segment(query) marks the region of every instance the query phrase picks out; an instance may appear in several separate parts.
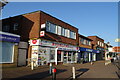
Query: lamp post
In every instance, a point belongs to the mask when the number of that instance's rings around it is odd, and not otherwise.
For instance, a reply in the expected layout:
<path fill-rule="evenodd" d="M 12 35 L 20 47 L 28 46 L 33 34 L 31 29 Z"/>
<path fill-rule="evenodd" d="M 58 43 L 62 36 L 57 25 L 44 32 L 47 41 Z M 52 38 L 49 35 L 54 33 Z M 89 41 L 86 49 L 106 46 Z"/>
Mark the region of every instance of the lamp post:
<path fill-rule="evenodd" d="M 118 38 L 114 40 L 116 41 L 114 42 L 120 42 L 120 38 Z"/>
<path fill-rule="evenodd" d="M 6 0 L 1 0 L 0 3 L 0 7 L 1 9 L 9 2 Z"/>

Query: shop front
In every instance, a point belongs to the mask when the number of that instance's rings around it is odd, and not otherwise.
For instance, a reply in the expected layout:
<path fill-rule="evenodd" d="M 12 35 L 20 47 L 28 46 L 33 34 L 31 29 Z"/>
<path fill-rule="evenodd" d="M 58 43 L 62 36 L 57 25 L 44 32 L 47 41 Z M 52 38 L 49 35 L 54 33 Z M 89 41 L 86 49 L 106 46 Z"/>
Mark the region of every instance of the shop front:
<path fill-rule="evenodd" d="M 0 30 L 0 52 L 1 50 L 0 56 L 1 54 L 0 59 L 0 64 L 2 64 L 2 66 L 8 67 L 13 66 L 17 66 L 17 60 L 18 48 L 18 44 L 20 40 L 20 36 L 18 35 L 8 33 L 4 32 L 1 32 Z"/>
<path fill-rule="evenodd" d="M 77 56 L 77 52 L 76 54 L 77 50 L 77 47 L 72 45 L 65 44 L 57 42 L 50 41 L 38 39 L 36 40 L 30 40 L 30 44 L 32 47 L 32 51 L 31 58 L 36 60 L 36 64 L 39 65 L 46 65 L 50 63 L 55 63 L 57 65 L 59 63 L 73 63 L 77 62 L 76 58 Z"/>
<path fill-rule="evenodd" d="M 80 47 L 79 50 L 79 54 L 78 58 L 80 58 L 78 60 L 80 61 L 77 61 L 83 63 L 86 62 L 96 61 L 96 54 L 100 53 L 99 52 L 98 50 L 95 50 L 87 48 Z"/>

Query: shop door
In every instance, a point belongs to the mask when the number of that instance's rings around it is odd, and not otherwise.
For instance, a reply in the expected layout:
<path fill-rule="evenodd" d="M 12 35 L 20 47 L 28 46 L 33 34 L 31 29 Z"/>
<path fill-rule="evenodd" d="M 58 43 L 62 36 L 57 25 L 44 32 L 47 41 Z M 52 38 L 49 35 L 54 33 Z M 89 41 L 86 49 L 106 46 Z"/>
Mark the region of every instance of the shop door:
<path fill-rule="evenodd" d="M 63 63 L 67 63 L 68 61 L 68 52 L 64 52 L 64 54 Z"/>
<path fill-rule="evenodd" d="M 68 62 L 66 63 L 71 63 L 72 61 L 72 56 L 73 56 L 71 52 L 68 52 Z"/>
<path fill-rule="evenodd" d="M 27 50 L 25 49 L 19 49 L 18 58 L 18 66 L 25 66 L 26 64 L 26 56 Z"/>
<path fill-rule="evenodd" d="M 18 52 L 18 66 L 26 66 L 27 54 L 28 47 L 28 43 L 26 42 L 21 42 L 23 41 L 19 42 L 19 44 L 18 49 L 19 47 Z"/>

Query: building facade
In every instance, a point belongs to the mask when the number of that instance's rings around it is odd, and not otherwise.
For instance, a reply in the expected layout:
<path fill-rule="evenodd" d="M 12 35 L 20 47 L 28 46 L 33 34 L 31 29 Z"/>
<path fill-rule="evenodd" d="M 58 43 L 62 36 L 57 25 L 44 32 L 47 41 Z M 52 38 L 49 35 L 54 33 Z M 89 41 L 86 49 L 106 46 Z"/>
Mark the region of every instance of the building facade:
<path fill-rule="evenodd" d="M 17 34 L 21 36 L 20 38 L 19 49 L 23 49 L 21 50 L 26 54 L 20 57 L 24 57 L 27 56 L 26 59 L 32 59 L 36 61 L 36 64 L 41 65 L 45 65 L 50 63 L 51 62 L 56 63 L 54 64 L 63 63 L 73 63 L 77 62 L 76 57 L 77 57 L 78 43 L 78 29 L 72 26 L 71 25 L 60 20 L 42 11 L 37 11 L 35 12 L 29 13 L 13 17 L 7 18 L 8 19 L 3 19 L 3 31 L 6 32 Z M 24 44 L 24 46 L 21 45 Z M 20 52 L 22 51 L 18 51 Z M 21 64 L 22 66 L 22 63 Z"/>
<path fill-rule="evenodd" d="M 18 53 L 17 55 L 18 51 L 18 44 L 20 40 L 20 36 L 18 35 L 8 33 L 4 32 L 1 32 L 0 30 L 0 48 L 1 46 L 0 51 L 1 51 L 0 56 L 0 65 L 2 65 L 4 67 L 8 67 L 17 66 L 18 65 L 17 61 L 18 57 Z"/>
<path fill-rule="evenodd" d="M 79 34 L 79 47 L 80 45 L 79 50 L 79 54 L 78 59 L 79 57 L 78 61 L 79 60 L 78 62 L 87 62 L 96 61 L 96 54 L 100 53 L 99 52 L 99 51 L 92 49 L 92 40 L 87 37 L 84 36 Z"/>
<path fill-rule="evenodd" d="M 97 36 L 89 36 L 87 37 L 93 40 L 92 43 L 92 49 L 99 50 L 100 52 L 100 53 L 96 55 L 96 59 L 99 60 L 100 60 L 104 59 L 105 55 L 105 49 L 104 40 L 101 38 Z"/>

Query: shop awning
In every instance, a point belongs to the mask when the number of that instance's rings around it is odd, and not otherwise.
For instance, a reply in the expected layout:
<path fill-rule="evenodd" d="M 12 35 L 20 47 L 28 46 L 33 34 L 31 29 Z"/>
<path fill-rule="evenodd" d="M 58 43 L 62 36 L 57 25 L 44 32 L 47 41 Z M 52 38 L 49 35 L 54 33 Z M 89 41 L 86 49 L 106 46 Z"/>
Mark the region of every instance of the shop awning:
<path fill-rule="evenodd" d="M 20 36 L 18 35 L 5 32 L 1 32 L 0 30 L 0 41 L 15 42 L 18 43 L 20 40 Z"/>
<path fill-rule="evenodd" d="M 92 49 L 87 48 L 79 47 L 79 50 L 82 51 L 95 53 L 99 53 L 101 51 Z"/>

